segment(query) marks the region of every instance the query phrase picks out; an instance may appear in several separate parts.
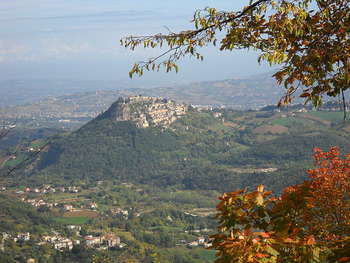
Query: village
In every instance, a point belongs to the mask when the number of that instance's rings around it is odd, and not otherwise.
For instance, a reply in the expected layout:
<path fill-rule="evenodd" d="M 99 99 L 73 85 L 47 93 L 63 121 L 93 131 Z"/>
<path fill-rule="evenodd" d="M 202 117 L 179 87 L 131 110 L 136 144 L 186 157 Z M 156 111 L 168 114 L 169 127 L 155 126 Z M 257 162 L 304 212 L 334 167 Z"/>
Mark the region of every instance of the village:
<path fill-rule="evenodd" d="M 52 229 L 51 233 L 38 236 L 27 232 L 12 234 L 4 232 L 0 234 L 0 251 L 5 248 L 5 243 L 8 239 L 17 243 L 33 241 L 36 245 L 43 246 L 47 245 L 58 251 L 72 250 L 76 246 L 83 246 L 87 248 L 101 250 L 122 249 L 128 245 L 122 241 L 120 237 L 108 229 L 104 229 L 101 233 L 86 233 L 82 234 L 82 225 L 66 224 L 66 230 L 64 234 Z M 66 215 L 91 212 L 98 217 L 104 212 L 99 211 L 99 206 L 97 202 L 87 199 L 83 203 L 77 194 L 90 190 L 83 189 L 79 186 L 61 186 L 43 185 L 39 187 L 31 187 L 27 186 L 20 189 L 11 190 L 4 187 L 0 187 L 1 192 L 12 193 L 23 202 L 28 204 L 37 209 L 45 208 Z M 175 245 L 189 248 L 202 247 L 207 248 L 211 246 L 211 241 L 208 237 L 209 229 L 193 229 L 190 231 L 184 229 L 182 233 L 191 234 L 195 237 L 190 240 L 180 239 Z M 135 217 L 139 217 L 144 213 L 131 207 L 112 207 L 108 208 L 108 215 L 117 219 L 129 220 L 130 212 Z M 58 196 L 63 194 L 67 198 L 54 201 L 47 200 L 53 200 L 52 196 Z M 130 189 L 134 187 L 131 183 L 121 183 L 123 187 Z M 188 212 L 183 214 L 192 217 L 198 217 L 198 215 Z M 141 188 L 134 188 L 135 192 L 142 192 Z M 104 182 L 98 181 L 95 185 L 99 186 Z M 92 188 L 96 191 L 96 186 Z"/>
<path fill-rule="evenodd" d="M 89 235 L 81 236 L 79 233 L 82 227 L 73 225 L 66 226 L 68 229 L 77 231 L 77 238 L 69 238 L 65 237 L 56 231 L 52 230 L 52 235 L 45 235 L 41 236 L 39 240 L 37 240 L 36 244 L 41 246 L 45 245 L 49 245 L 53 248 L 60 251 L 68 250 L 72 250 L 74 246 L 80 245 L 84 245 L 88 248 L 92 248 L 100 250 L 116 249 L 120 249 L 124 248 L 127 244 L 121 242 L 120 238 L 113 233 L 108 233 L 103 235 L 97 236 Z M 8 233 L 4 232 L 0 234 L 2 237 L 0 245 L 0 250 L 5 251 L 4 244 L 7 240 L 11 240 L 18 243 L 23 242 L 29 241 L 32 239 L 32 235 L 28 232 L 15 234 L 14 236 Z"/>
<path fill-rule="evenodd" d="M 68 194 L 76 194 L 82 191 L 81 187 L 75 186 L 71 186 L 65 187 L 61 186 L 57 187 L 54 187 L 50 185 L 44 185 L 41 187 L 35 187 L 33 188 L 29 187 L 25 187 L 24 190 L 18 190 L 14 192 L 20 196 L 21 201 L 29 204 L 37 208 L 39 207 L 58 208 L 63 212 L 69 212 L 87 210 L 91 210 L 95 211 L 98 207 L 97 203 L 87 199 L 85 200 L 84 205 L 80 205 L 79 207 L 74 207 L 73 203 L 77 200 L 73 198 L 64 199 L 54 202 L 49 202 L 44 200 L 44 196 L 48 194 L 52 194 L 52 195 L 65 193 Z M 111 208 L 110 212 L 115 215 L 122 215 L 127 218 L 129 211 L 118 207 L 116 208 Z M 6 187 L 1 187 L 2 191 L 6 191 Z"/>
<path fill-rule="evenodd" d="M 62 252 L 66 250 L 72 250 L 74 246 L 84 246 L 87 248 L 100 250 L 121 249 L 125 248 L 128 244 L 121 242 L 121 238 L 113 233 L 108 233 L 101 235 L 96 236 L 92 235 L 88 235 L 82 236 L 80 234 L 81 226 L 72 225 L 68 225 L 67 228 L 68 229 L 76 232 L 76 238 L 69 238 L 64 236 L 58 232 L 53 230 L 51 235 L 44 235 L 39 238 L 39 240 L 34 240 L 35 244 L 41 246 L 48 245 L 57 250 Z M 0 233 L 0 251 L 5 251 L 5 242 L 8 240 L 12 240 L 13 242 L 20 243 L 30 241 L 33 239 L 31 234 L 29 232 L 19 233 L 14 235 L 4 232 Z M 185 240 L 180 240 L 175 246 L 185 246 L 189 248 L 200 247 L 208 248 L 212 246 L 211 239 L 207 237 L 201 236 L 196 238 L 196 240 L 189 242 Z"/>

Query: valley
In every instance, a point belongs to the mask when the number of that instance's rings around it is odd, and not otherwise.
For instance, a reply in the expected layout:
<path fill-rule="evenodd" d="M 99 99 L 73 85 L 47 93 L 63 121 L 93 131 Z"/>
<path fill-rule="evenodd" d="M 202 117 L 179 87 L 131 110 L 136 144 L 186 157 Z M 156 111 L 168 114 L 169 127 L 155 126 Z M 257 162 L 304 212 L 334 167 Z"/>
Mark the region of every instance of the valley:
<path fill-rule="evenodd" d="M 210 236 L 216 231 L 215 206 L 220 195 L 224 192 L 242 188 L 253 189 L 261 183 L 277 194 L 286 186 L 302 182 L 306 179 L 306 170 L 312 166 L 312 151 L 315 146 L 326 149 L 336 144 L 343 149 L 349 148 L 348 125 L 342 123 L 342 113 L 333 105 L 320 112 L 298 105 L 282 110 L 274 107 L 245 111 L 232 109 L 178 104 L 174 101 L 148 97 L 135 96 L 118 100 L 107 110 L 80 126 L 63 129 L 41 123 L 38 130 L 30 125 L 17 124 L 2 141 L 0 194 L 2 217 L 0 229 L 2 243 L 0 261 L 13 262 L 30 259 L 40 262 L 91 262 L 94 258 L 99 262 L 187 262 L 191 263 L 212 262 L 215 252 L 205 248 L 210 246 Z M 25 160 L 25 165 L 16 167 Z"/>

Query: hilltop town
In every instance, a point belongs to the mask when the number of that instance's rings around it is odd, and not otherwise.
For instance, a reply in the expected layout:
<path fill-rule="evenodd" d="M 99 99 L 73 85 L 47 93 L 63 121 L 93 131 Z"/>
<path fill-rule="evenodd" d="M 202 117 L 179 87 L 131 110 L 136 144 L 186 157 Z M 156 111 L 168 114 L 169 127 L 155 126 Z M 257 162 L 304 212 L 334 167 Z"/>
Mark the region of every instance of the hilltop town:
<path fill-rule="evenodd" d="M 188 106 L 185 104 L 179 104 L 175 103 L 175 101 L 167 99 L 142 96 L 132 96 L 125 98 L 121 97 L 114 103 L 111 106 L 107 111 L 100 115 L 97 119 L 102 118 L 107 118 L 116 121 L 132 121 L 136 123 L 137 127 L 144 128 L 152 126 L 156 126 L 167 127 L 181 116 L 185 115 L 188 110 Z"/>

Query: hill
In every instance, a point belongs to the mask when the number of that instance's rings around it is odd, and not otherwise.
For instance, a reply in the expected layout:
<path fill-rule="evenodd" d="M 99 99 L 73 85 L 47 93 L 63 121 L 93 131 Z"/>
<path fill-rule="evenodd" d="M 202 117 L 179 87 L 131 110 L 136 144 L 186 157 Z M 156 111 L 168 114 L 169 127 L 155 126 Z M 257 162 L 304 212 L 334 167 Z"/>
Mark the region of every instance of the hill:
<path fill-rule="evenodd" d="M 62 183 L 101 180 L 105 179 L 153 185 L 160 187 L 175 187 L 181 189 L 209 189 L 223 191 L 263 183 L 278 191 L 283 187 L 305 180 L 305 169 L 312 164 L 311 156 L 313 147 L 320 147 L 325 149 L 336 144 L 344 149 L 350 148 L 350 141 L 347 132 L 339 127 L 332 127 L 330 122 L 314 116 L 312 112 L 302 112 L 288 116 L 284 113 L 272 112 L 244 112 L 229 110 L 200 110 L 177 105 L 173 102 L 150 98 L 139 101 L 124 99 L 117 101 L 109 110 L 71 134 L 63 134 L 53 139 L 47 149 L 37 161 L 34 169 L 28 170 L 26 180 L 33 183 L 48 180 Z M 156 123 L 160 115 L 168 121 Z M 176 107 L 180 107 L 183 111 L 176 113 Z M 121 117 L 112 113 L 124 112 Z"/>

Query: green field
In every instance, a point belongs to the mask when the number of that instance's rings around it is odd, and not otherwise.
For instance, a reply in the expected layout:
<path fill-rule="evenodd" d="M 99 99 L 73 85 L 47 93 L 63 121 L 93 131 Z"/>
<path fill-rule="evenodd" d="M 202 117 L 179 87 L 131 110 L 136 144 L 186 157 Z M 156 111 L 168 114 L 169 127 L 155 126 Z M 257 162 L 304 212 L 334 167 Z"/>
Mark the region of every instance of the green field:
<path fill-rule="evenodd" d="M 90 219 L 87 217 L 58 217 L 54 219 L 59 223 L 66 224 L 79 225 L 87 223 Z"/>

